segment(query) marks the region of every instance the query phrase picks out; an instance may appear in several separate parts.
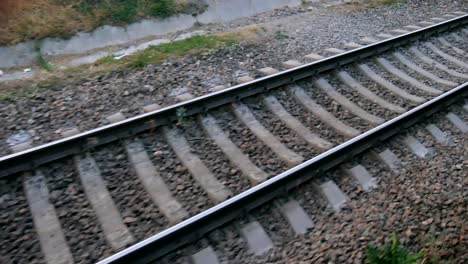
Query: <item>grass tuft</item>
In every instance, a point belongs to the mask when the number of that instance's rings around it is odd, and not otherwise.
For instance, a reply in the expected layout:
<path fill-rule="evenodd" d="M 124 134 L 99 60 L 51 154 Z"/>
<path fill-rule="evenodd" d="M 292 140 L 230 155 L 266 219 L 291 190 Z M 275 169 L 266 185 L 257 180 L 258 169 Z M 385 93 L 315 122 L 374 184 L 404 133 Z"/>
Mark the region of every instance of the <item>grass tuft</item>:
<path fill-rule="evenodd" d="M 372 264 L 414 264 L 419 262 L 423 257 L 423 253 L 412 253 L 406 248 L 400 245 L 397 237 L 394 232 L 392 235 L 392 243 L 388 244 L 381 247 L 377 247 L 372 245 L 369 245 L 366 250 L 366 257 L 367 263 Z"/>
<path fill-rule="evenodd" d="M 43 54 L 39 54 L 36 59 L 37 65 L 41 68 L 49 72 L 53 70 L 52 65 L 41 55 Z"/>
<path fill-rule="evenodd" d="M 157 63 L 168 58 L 189 55 L 199 54 L 206 51 L 218 48 L 232 46 L 238 43 L 240 39 L 235 35 L 231 35 L 228 34 L 224 35 L 210 35 L 194 36 L 186 39 L 163 44 L 156 46 L 151 46 L 144 50 L 135 53 L 119 60 L 114 60 L 112 55 L 97 60 L 96 65 L 109 64 L 118 64 L 125 65 L 136 68 L 140 68 L 150 64 Z"/>

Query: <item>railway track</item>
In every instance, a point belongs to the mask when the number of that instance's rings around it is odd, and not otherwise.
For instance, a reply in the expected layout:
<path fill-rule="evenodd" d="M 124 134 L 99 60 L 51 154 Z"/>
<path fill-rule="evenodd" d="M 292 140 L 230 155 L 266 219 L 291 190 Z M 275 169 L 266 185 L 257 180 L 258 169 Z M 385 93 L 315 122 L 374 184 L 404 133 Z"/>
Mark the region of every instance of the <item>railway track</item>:
<path fill-rule="evenodd" d="M 126 249 L 106 259 L 101 263 L 147 263 L 161 258 L 190 242 L 196 241 L 191 258 L 196 263 L 215 263 L 219 257 L 203 235 L 279 196 L 285 196 L 272 202 L 279 210 L 295 233 L 303 234 L 314 227 L 311 217 L 288 192 L 314 177 L 313 182 L 334 210 L 339 210 L 350 200 L 334 180 L 316 176 L 378 146 L 374 154 L 396 174 L 400 168 L 398 154 L 385 146 L 387 140 L 426 117 L 441 110 L 452 129 L 459 131 L 459 139 L 449 138 L 439 123 L 426 123 L 426 129 L 440 145 L 462 142 L 467 131 L 466 105 L 463 101 L 467 94 L 468 64 L 466 47 L 468 14 L 456 13 L 399 29 L 338 48 L 326 49 L 323 54 L 307 54 L 302 61 L 314 61 L 306 64 L 293 60 L 283 63 L 284 71 L 271 68 L 258 69 L 258 76 L 241 76 L 239 85 L 231 88 L 212 87 L 213 94 L 191 99 L 191 94 L 179 94 L 180 104 L 159 109 L 157 105 L 146 106 L 147 114 L 127 119 L 120 113 L 107 117 L 111 125 L 82 133 L 74 129 L 66 131 L 63 140 L 32 148 L 25 142 L 12 148 L 16 153 L 0 158 L 2 226 L 2 254 L 8 263 L 90 263 L 104 258 L 119 250 Z M 262 255 L 274 246 L 259 222 L 248 214 L 240 222 L 238 229 L 253 255 Z M 378 179 L 363 165 L 353 164 L 346 170 L 364 192 L 377 186 Z M 414 136 L 406 135 L 396 139 L 421 158 L 429 158 L 433 152 Z"/>

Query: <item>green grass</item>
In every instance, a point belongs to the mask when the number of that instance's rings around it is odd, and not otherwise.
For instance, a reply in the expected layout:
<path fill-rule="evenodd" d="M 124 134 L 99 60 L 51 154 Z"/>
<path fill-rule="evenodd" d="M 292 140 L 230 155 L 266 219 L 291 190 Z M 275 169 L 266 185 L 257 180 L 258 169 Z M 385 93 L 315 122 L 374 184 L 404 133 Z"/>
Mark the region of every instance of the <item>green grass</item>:
<path fill-rule="evenodd" d="M 223 47 L 233 46 L 239 42 L 239 39 L 234 35 L 227 35 L 223 36 L 213 35 L 205 35 L 201 36 L 194 36 L 186 39 L 163 44 L 156 46 L 152 46 L 142 51 L 137 52 L 120 60 L 114 60 L 112 56 L 107 56 L 101 59 L 96 62 L 97 65 L 108 64 L 119 64 L 137 68 L 145 66 L 149 64 L 156 63 L 171 57 L 178 57 L 192 54 L 199 54 L 206 51 Z"/>
<path fill-rule="evenodd" d="M 43 54 L 39 54 L 36 59 L 37 65 L 41 68 L 45 70 L 50 72 L 53 69 L 51 64 L 41 55 Z"/>
<path fill-rule="evenodd" d="M 412 253 L 405 247 L 401 246 L 395 233 L 392 233 L 392 242 L 381 247 L 377 247 L 373 245 L 369 245 L 366 250 L 366 259 L 367 263 L 372 264 L 412 264 L 419 263 L 424 257 L 423 253 Z"/>

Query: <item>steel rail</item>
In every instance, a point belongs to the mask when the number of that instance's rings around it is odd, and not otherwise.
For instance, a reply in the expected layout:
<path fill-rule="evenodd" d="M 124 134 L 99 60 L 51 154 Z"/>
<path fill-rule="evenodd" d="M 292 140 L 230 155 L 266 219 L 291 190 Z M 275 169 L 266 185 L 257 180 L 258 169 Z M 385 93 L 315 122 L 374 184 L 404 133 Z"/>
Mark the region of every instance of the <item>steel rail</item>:
<path fill-rule="evenodd" d="M 369 149 L 417 122 L 422 120 L 456 101 L 468 96 L 468 82 L 467 82 L 417 107 L 342 144 L 274 177 L 201 213 L 194 216 L 176 225 L 101 261 L 97 264 L 122 264 L 126 263 L 145 264 L 155 260 L 201 237 L 205 234 L 270 200 L 281 195 L 287 195 L 288 191 L 317 175 L 336 166 Z"/>
<path fill-rule="evenodd" d="M 425 28 L 401 35 L 340 54 L 265 77 L 243 84 L 237 85 L 227 89 L 209 94 L 181 103 L 170 106 L 148 113 L 127 119 L 123 121 L 94 129 L 63 139 L 55 141 L 0 158 L 0 178 L 11 176 L 18 172 L 31 170 L 43 164 L 75 154 L 90 150 L 96 147 L 149 130 L 173 121 L 177 119 L 177 112 L 178 108 L 184 108 L 187 115 L 205 112 L 210 109 L 282 86 L 331 69 L 351 63 L 423 38 L 454 28 L 468 24 L 468 15 L 464 15 Z"/>

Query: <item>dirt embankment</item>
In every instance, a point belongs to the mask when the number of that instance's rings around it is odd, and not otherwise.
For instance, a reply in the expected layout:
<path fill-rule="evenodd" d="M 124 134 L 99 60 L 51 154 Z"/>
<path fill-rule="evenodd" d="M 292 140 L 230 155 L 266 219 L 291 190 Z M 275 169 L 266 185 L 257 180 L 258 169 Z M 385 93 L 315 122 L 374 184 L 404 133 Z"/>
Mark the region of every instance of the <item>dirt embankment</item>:
<path fill-rule="evenodd" d="M 47 37 L 66 37 L 74 34 L 80 31 L 90 31 L 102 25 L 125 25 L 139 20 L 145 18 L 162 18 L 171 16 L 180 13 L 184 13 L 195 14 L 203 12 L 206 7 L 206 2 L 203 0 L 77 0 L 0 0 L 0 45 L 8 45 L 31 39 L 41 39 Z"/>

